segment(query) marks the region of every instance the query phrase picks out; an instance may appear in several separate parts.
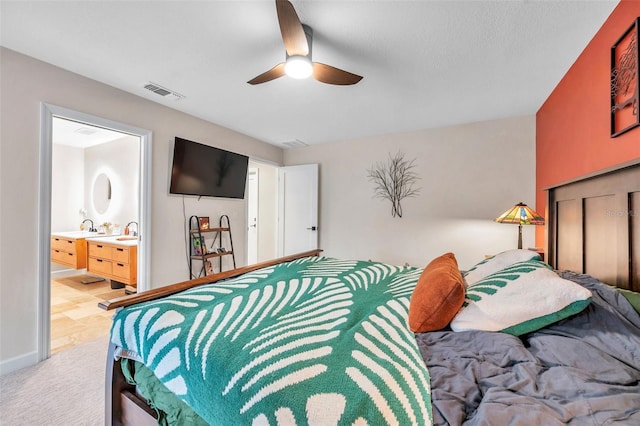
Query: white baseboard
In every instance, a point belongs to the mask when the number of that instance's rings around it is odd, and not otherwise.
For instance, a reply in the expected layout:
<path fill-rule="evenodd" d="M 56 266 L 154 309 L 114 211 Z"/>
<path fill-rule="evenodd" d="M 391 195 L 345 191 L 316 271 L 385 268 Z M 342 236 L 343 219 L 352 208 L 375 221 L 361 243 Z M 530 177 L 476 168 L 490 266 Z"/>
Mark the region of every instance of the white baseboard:
<path fill-rule="evenodd" d="M 4 375 L 20 369 L 34 365 L 38 363 L 38 354 L 36 350 L 27 354 L 19 356 L 0 362 L 0 375 Z"/>

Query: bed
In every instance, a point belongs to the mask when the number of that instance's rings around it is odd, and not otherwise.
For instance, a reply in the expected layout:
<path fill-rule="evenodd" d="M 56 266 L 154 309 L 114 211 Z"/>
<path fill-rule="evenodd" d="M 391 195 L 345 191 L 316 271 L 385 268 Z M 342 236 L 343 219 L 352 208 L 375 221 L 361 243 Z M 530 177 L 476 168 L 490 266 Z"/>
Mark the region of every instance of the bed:
<path fill-rule="evenodd" d="M 561 271 L 561 277 L 578 282 L 592 292 L 592 301 L 584 311 L 536 331 L 517 337 L 509 334 L 481 331 L 442 331 L 416 334 L 431 377 L 434 425 L 503 425 L 510 424 L 533 425 L 597 425 L 610 424 L 633 425 L 640 424 L 640 316 L 620 293 L 590 276 Z"/>
<path fill-rule="evenodd" d="M 634 257 L 636 240 L 635 214 L 627 214 L 626 247 L 628 268 L 603 281 L 587 260 L 569 270 L 556 267 L 576 254 L 567 254 L 568 237 L 562 235 L 566 227 L 590 227 L 572 222 L 579 216 L 557 213 L 557 205 L 563 207 L 564 188 L 550 190 L 549 216 L 550 265 L 542 262 L 534 251 L 509 250 L 479 262 L 467 271 L 459 271 L 453 252 L 433 258 L 425 268 L 389 265 L 379 262 L 327 258 L 316 250 L 103 303 L 105 309 L 119 308 L 114 318 L 107 366 L 106 421 L 108 425 L 181 424 L 376 424 L 456 424 L 479 425 L 502 424 L 640 424 L 640 318 Z M 636 192 L 625 183 L 626 196 L 633 207 Z M 581 240 L 587 254 L 591 237 Z"/>

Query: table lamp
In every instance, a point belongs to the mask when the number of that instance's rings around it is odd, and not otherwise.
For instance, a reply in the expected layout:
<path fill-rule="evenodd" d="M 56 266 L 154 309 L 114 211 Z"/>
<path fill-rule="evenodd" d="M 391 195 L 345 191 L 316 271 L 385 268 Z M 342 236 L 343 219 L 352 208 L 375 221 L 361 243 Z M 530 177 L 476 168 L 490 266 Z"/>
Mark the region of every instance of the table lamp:
<path fill-rule="evenodd" d="M 518 224 L 519 228 L 518 239 L 518 249 L 522 249 L 522 225 L 544 225 L 545 221 L 544 218 L 530 208 L 525 203 L 520 202 L 495 219 L 495 222 L 513 224 Z"/>

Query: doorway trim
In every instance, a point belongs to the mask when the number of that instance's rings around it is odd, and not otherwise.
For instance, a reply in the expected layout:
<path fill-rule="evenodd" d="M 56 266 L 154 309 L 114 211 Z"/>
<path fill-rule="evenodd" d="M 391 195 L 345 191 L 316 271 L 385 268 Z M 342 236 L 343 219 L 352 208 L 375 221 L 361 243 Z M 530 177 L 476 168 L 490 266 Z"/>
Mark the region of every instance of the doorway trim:
<path fill-rule="evenodd" d="M 149 289 L 150 262 L 152 154 L 152 131 L 141 128 L 42 102 L 40 108 L 39 186 L 38 205 L 38 251 L 37 276 L 39 281 L 37 323 L 37 343 L 38 361 L 46 360 L 50 355 L 51 317 L 50 303 L 51 295 L 50 283 L 51 267 L 50 263 L 51 225 L 52 156 L 52 133 L 54 116 L 105 128 L 139 137 L 141 144 L 140 167 L 140 220 L 138 255 L 138 290 L 143 291 Z"/>

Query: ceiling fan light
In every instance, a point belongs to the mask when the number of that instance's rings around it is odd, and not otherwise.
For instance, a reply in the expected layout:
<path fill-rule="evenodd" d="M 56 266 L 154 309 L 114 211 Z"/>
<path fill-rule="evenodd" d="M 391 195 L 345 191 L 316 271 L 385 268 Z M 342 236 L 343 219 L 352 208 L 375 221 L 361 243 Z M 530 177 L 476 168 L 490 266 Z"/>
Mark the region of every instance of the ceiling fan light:
<path fill-rule="evenodd" d="M 296 55 L 297 56 L 291 56 L 287 58 L 285 66 L 285 73 L 289 76 L 293 78 L 300 79 L 308 78 L 312 73 L 313 68 L 311 62 L 308 57 Z"/>

